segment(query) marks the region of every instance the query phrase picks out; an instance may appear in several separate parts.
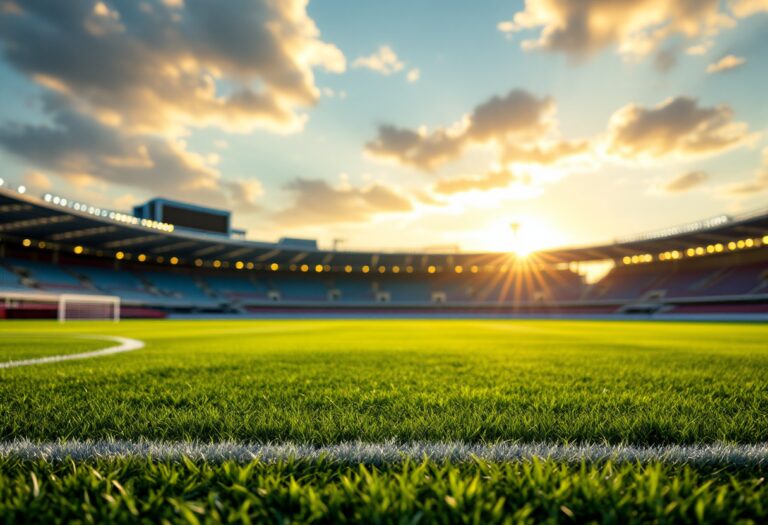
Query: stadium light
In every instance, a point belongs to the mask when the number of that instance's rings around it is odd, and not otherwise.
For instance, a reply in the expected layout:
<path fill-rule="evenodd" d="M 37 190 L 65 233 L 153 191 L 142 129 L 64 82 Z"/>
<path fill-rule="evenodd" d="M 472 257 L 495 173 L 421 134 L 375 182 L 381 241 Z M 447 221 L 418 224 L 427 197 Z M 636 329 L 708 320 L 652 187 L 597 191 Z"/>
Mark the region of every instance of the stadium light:
<path fill-rule="evenodd" d="M 350 265 L 346 265 L 345 268 L 345 272 L 347 273 L 351 273 L 353 271 L 353 267 Z"/>
<path fill-rule="evenodd" d="M 221 267 L 221 261 L 219 260 L 214 260 L 213 264 L 214 268 L 218 268 L 217 269 Z"/>
<path fill-rule="evenodd" d="M 323 270 L 323 265 L 319 264 L 318 263 L 315 267 L 315 272 L 317 273 L 321 273 Z"/>
<path fill-rule="evenodd" d="M 628 265 L 632 263 L 631 257 L 629 256 L 624 256 L 622 260 L 623 264 Z"/>
<path fill-rule="evenodd" d="M 363 273 L 367 273 L 366 274 L 370 271 L 370 267 L 367 265 L 363 265 L 361 269 Z"/>
<path fill-rule="evenodd" d="M 273 263 L 270 265 L 270 269 L 273 271 L 278 271 L 279 269 L 279 264 L 277 263 Z"/>
<path fill-rule="evenodd" d="M 255 266 L 253 262 L 249 262 L 246 264 L 246 268 L 249 270 L 250 270 L 254 269 L 254 265 Z"/>
<path fill-rule="evenodd" d="M 386 267 L 382 265 L 383 266 L 379 266 L 378 269 L 379 273 L 383 273 L 382 274 L 386 272 Z"/>
<path fill-rule="evenodd" d="M 19 194 L 23 194 L 26 193 L 26 187 L 23 185 L 19 185 L 21 186 L 18 186 L 17 190 Z"/>
<path fill-rule="evenodd" d="M 745 246 L 749 248 L 753 247 L 754 245 L 754 240 L 750 238 L 745 240 Z"/>
<path fill-rule="evenodd" d="M 179 260 L 178 257 L 176 257 L 174 256 L 170 258 L 170 263 L 171 265 L 175 265 L 178 264 Z"/>
<path fill-rule="evenodd" d="M 302 264 L 300 267 L 300 270 L 303 272 L 308 272 L 309 268 L 310 267 L 306 264 Z"/>
<path fill-rule="evenodd" d="M 454 269 L 455 273 L 460 274 L 463 272 L 463 267 L 459 265 L 457 265 Z"/>
<path fill-rule="evenodd" d="M 397 274 L 398 273 L 400 272 L 400 267 L 396 265 L 391 268 L 392 272 Z"/>
<path fill-rule="evenodd" d="M 84 250 L 83 246 L 79 245 L 76 245 L 73 250 L 74 254 L 79 255 L 83 253 L 84 251 Z"/>
<path fill-rule="evenodd" d="M 145 262 L 147 258 L 148 257 L 144 254 L 139 254 L 138 257 L 138 261 L 141 262 Z"/>
<path fill-rule="evenodd" d="M 413 266 L 409 265 L 407 266 L 406 267 L 406 273 L 410 273 L 409 274 L 413 273 L 414 269 Z M 767 240 L 766 242 L 768 242 Z"/>
<path fill-rule="evenodd" d="M 121 260 L 124 259 L 125 255 L 124 252 L 120 251 L 118 251 L 117 253 L 116 251 L 115 257 L 117 260 Z"/>
<path fill-rule="evenodd" d="M 30 239 L 23 239 L 22 244 L 24 247 L 28 247 L 31 246 L 32 242 Z"/>
<path fill-rule="evenodd" d="M 474 265 L 470 268 L 471 273 L 475 274 L 478 273 L 479 269 L 478 266 Z"/>
<path fill-rule="evenodd" d="M 429 274 L 433 274 L 436 272 L 436 268 L 434 265 L 430 265 L 427 270 Z"/>

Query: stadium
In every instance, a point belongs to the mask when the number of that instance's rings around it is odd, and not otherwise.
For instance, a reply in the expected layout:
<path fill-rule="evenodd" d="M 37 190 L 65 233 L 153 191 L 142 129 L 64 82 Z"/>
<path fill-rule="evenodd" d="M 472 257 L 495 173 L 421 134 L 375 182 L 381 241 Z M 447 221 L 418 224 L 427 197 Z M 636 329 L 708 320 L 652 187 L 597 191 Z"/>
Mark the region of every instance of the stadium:
<path fill-rule="evenodd" d="M 2 276 L 0 292 L 6 300 L 0 316 L 10 318 L 85 317 L 111 315 L 125 318 L 206 317 L 247 318 L 273 314 L 350 316 L 395 315 L 589 317 L 695 319 L 768 320 L 768 211 L 736 217 L 720 216 L 606 245 L 544 251 L 524 255 L 501 253 L 375 253 L 321 250 L 314 240 L 288 238 L 272 244 L 241 239 L 229 229 L 230 212 L 155 199 L 130 213 L 103 209 L 52 194 L 36 198 L 5 187 L 0 194 L 3 213 Z M 611 267 L 601 278 L 587 285 L 580 268 L 592 263 Z M 69 308 L 59 309 L 60 298 L 64 296 Z"/>
<path fill-rule="evenodd" d="M 760 524 L 768 522 L 768 106 L 768 1 L 764 0 L 391 0 L 0 0 L 0 524 L 475 524 Z"/>
<path fill-rule="evenodd" d="M 766 321 L 768 317 L 768 213 L 722 216 L 610 244 L 530 253 L 404 253 L 321 250 L 312 240 L 284 239 L 277 243 L 253 242 L 230 230 L 230 213 L 156 198 L 128 213 L 106 210 L 49 193 L 38 198 L 8 185 L 0 189 L 0 289 L 4 360 L 2 469 L 10 478 L 0 496 L 9 519 L 125 521 L 163 516 L 173 521 L 276 519 L 281 516 L 300 521 L 393 521 L 421 513 L 430 521 L 549 521 L 605 519 L 606 513 L 619 520 L 730 521 L 762 515 L 765 496 Z M 599 263 L 603 276 L 587 284 L 582 268 Z M 78 394 L 83 373 L 97 389 L 84 397 Z M 85 491 L 85 500 L 68 493 L 67 485 Z M 549 490 L 544 499 L 525 494 Z"/>

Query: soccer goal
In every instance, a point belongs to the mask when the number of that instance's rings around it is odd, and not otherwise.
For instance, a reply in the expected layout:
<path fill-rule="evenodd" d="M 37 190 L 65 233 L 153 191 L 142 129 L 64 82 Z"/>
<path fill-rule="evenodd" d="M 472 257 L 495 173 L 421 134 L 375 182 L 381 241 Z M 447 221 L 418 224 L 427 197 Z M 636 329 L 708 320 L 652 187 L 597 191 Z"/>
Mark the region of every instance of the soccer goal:
<path fill-rule="evenodd" d="M 121 310 L 120 298 L 116 296 L 79 294 L 54 294 L 41 292 L 11 291 L 0 290 L 0 319 L 47 319 L 56 318 L 61 322 L 76 320 L 106 320 L 116 322 L 120 320 Z"/>
<path fill-rule="evenodd" d="M 58 296 L 58 312 L 57 317 L 60 322 L 65 322 L 75 320 L 107 320 L 115 322 L 119 322 L 120 318 L 120 299 L 118 296 L 75 294 L 63 294 Z"/>

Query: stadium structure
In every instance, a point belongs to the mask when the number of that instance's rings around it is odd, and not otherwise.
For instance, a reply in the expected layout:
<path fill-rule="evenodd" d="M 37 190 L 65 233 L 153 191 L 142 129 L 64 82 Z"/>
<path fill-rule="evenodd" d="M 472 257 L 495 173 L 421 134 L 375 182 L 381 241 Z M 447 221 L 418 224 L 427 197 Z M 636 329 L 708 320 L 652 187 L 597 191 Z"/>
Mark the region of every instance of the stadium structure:
<path fill-rule="evenodd" d="M 0 318 L 31 318 L 108 316 L 113 317 L 254 316 L 270 314 L 397 315 L 445 315 L 673 317 L 768 319 L 768 211 L 735 217 L 722 216 L 604 245 L 546 250 L 523 257 L 508 253 L 457 253 L 342 251 L 320 249 L 315 241 L 285 238 L 276 243 L 247 241 L 243 232 L 232 228 L 230 213 L 155 198 L 129 214 L 107 210 L 47 193 L 41 198 L 30 196 L 24 188 L 3 186 L 0 195 Z M 610 268 L 599 280 L 587 283 L 582 272 L 585 266 L 600 263 Z"/>

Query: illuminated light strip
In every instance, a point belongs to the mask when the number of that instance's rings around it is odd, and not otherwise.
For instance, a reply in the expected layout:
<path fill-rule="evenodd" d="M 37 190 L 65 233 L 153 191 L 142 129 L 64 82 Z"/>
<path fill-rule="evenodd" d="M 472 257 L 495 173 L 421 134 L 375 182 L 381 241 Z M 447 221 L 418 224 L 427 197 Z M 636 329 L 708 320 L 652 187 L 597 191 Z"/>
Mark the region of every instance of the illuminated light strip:
<path fill-rule="evenodd" d="M 347 464 L 380 464 L 395 463 L 410 459 L 419 461 L 428 458 L 435 461 L 467 462 L 479 460 L 495 462 L 510 462 L 539 458 L 571 463 L 613 461 L 626 462 L 737 466 L 768 466 L 768 443 L 735 445 L 729 444 L 635 446 L 623 445 L 524 443 L 468 444 L 457 442 L 416 442 L 401 444 L 392 441 L 375 443 L 353 442 L 321 446 L 293 444 L 269 444 L 226 442 L 215 443 L 193 442 L 76 440 L 41 442 L 20 439 L 0 443 L 0 456 L 32 460 L 60 461 L 64 460 L 111 459 L 137 458 L 166 461 L 187 458 L 194 460 L 217 462 L 228 461 L 248 462 L 256 459 L 266 462 L 275 462 L 293 459 L 315 461 L 329 461 Z"/>
<path fill-rule="evenodd" d="M 139 225 L 143 227 L 160 230 L 166 232 L 173 232 L 175 228 L 172 224 L 147 219 L 143 219 L 124 213 L 111 211 L 106 209 L 89 205 L 76 201 L 70 200 L 64 197 L 47 193 L 43 196 L 43 200 L 48 203 L 69 209 L 118 222 L 131 225 Z"/>
<path fill-rule="evenodd" d="M 101 227 L 97 227 L 71 231 L 51 235 L 50 240 L 62 240 L 79 238 L 113 232 L 117 230 L 117 226 L 103 226 Z"/>
<path fill-rule="evenodd" d="M 23 211 L 27 211 L 32 209 L 32 206 L 27 204 L 6 204 L 4 205 L 0 205 L 0 213 L 9 213 Z"/>
<path fill-rule="evenodd" d="M 731 217 L 726 215 L 721 215 L 711 218 L 675 227 L 668 228 L 654 232 L 631 237 L 626 237 L 618 239 L 618 243 L 624 243 L 656 239 L 700 231 L 716 227 L 731 222 Z"/>
<path fill-rule="evenodd" d="M 60 215 L 48 217 L 23 220 L 0 224 L 0 231 L 8 231 L 22 228 L 39 226 L 44 225 L 55 224 L 72 221 L 74 217 L 67 215 Z"/>

